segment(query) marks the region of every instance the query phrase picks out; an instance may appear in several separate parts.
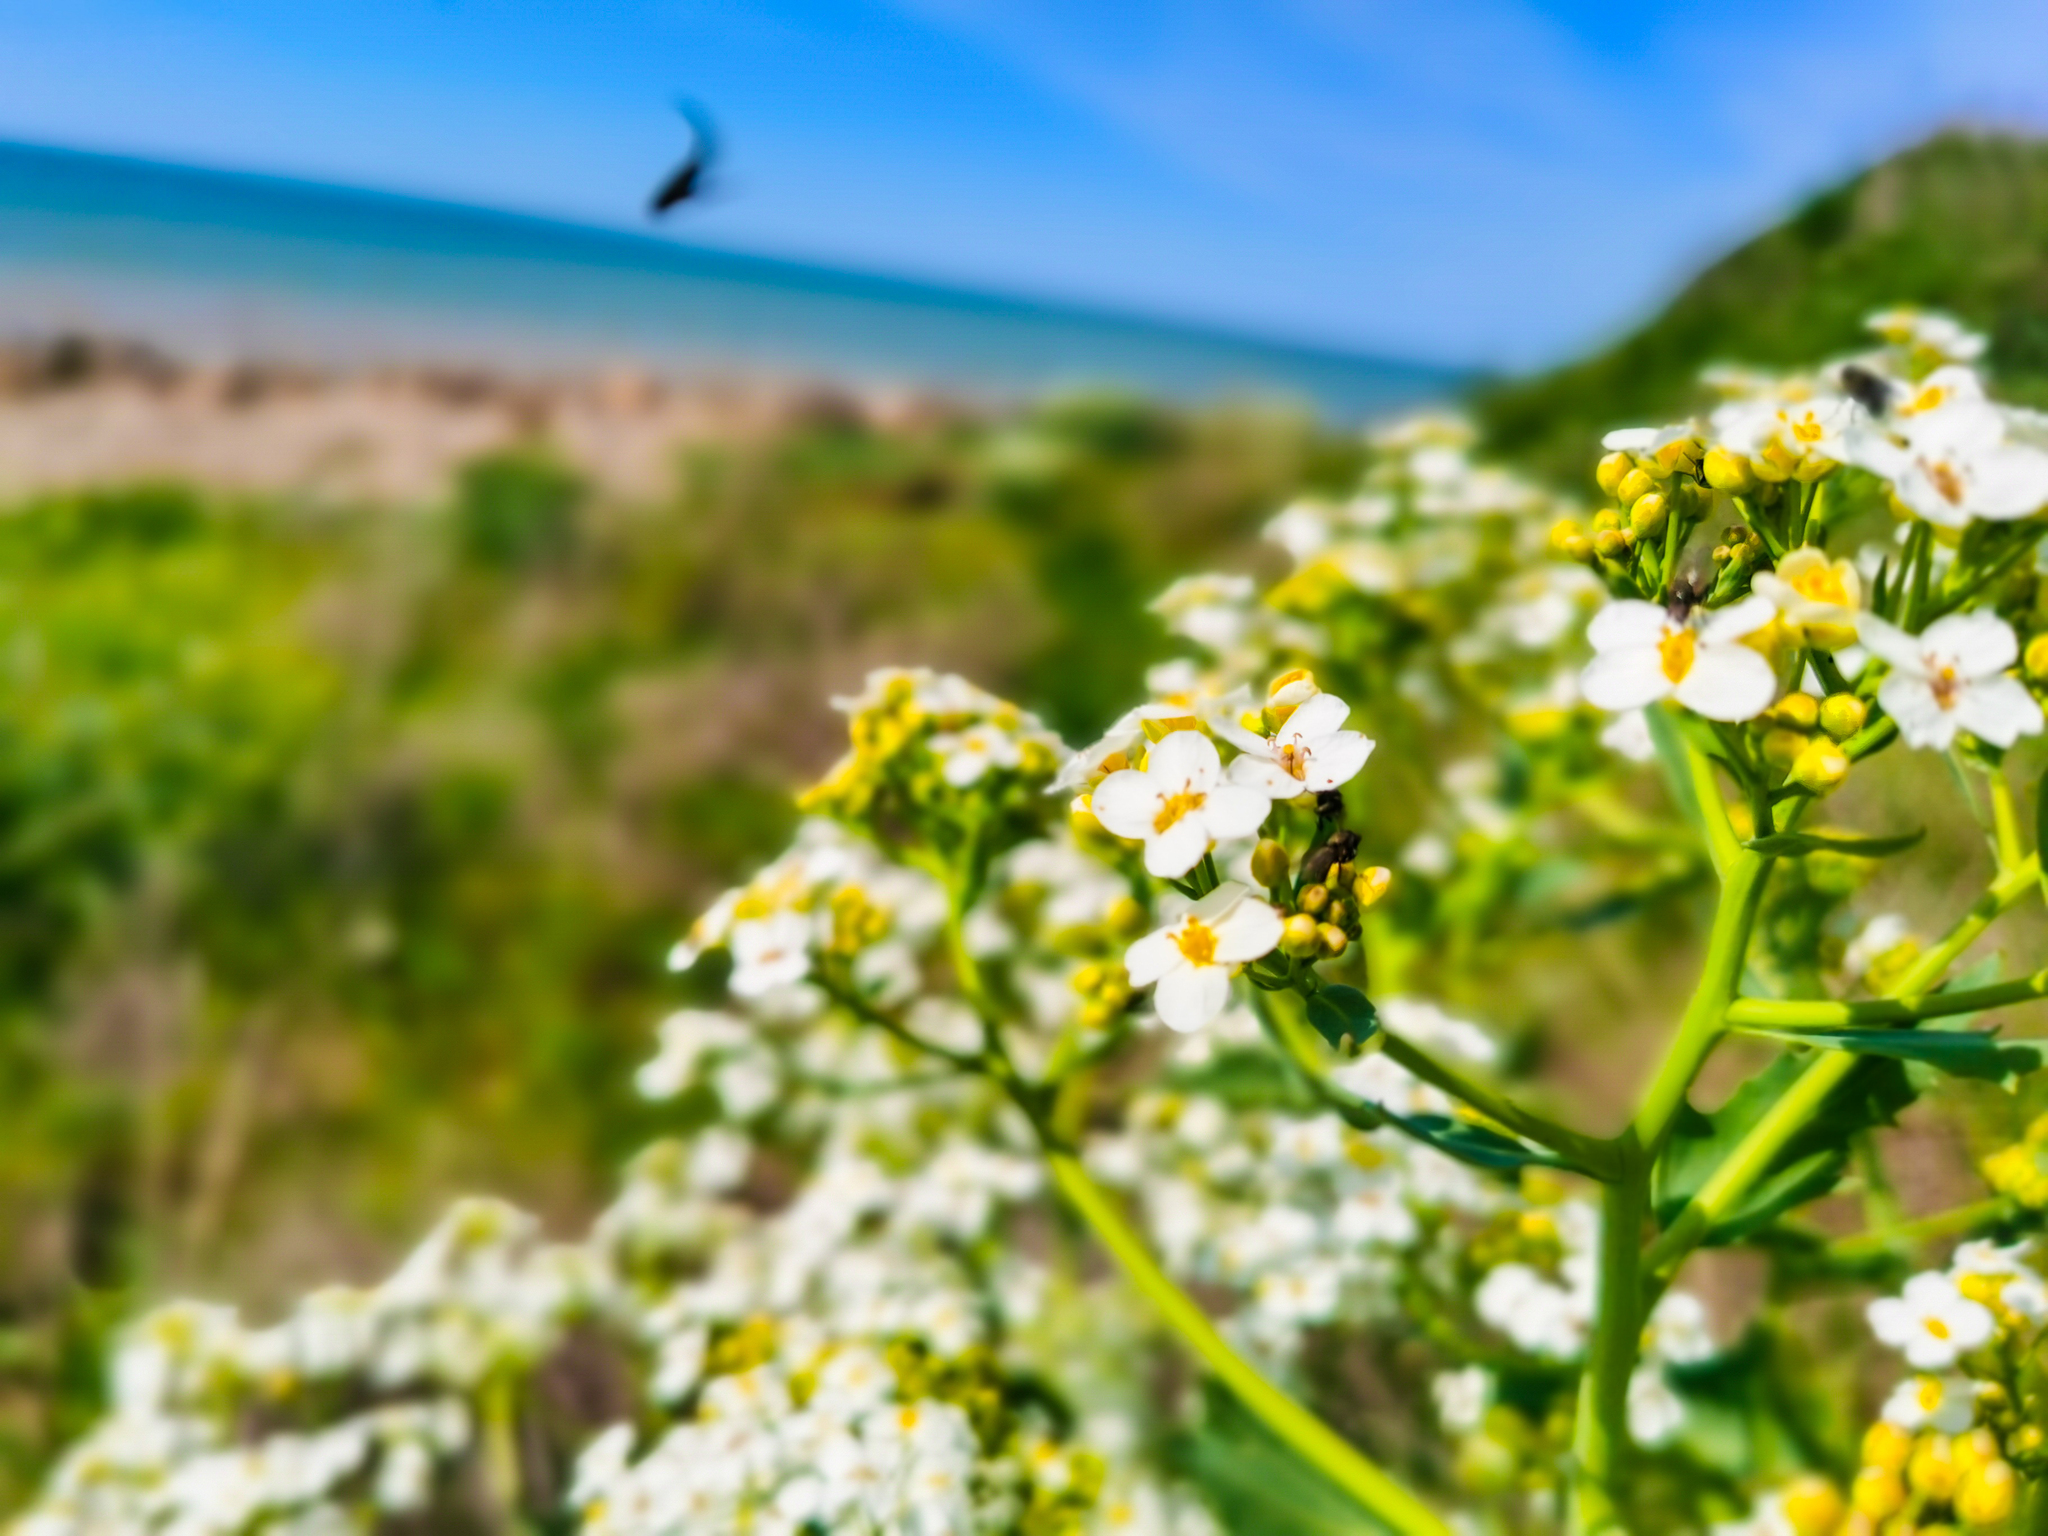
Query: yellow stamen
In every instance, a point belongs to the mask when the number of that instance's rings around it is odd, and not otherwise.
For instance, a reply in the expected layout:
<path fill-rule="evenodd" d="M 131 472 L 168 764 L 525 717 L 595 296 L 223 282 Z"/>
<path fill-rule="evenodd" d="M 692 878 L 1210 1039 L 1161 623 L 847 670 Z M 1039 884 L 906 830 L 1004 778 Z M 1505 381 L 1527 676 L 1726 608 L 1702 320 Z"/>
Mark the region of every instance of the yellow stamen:
<path fill-rule="evenodd" d="M 1954 667 L 1943 667 L 1930 681 L 1930 686 L 1939 707 L 1945 711 L 1951 711 L 1956 707 L 1961 691 L 1961 684 Z"/>
<path fill-rule="evenodd" d="M 1844 580 L 1836 567 L 1829 564 L 1819 564 L 1795 577 L 1790 584 L 1799 594 L 1813 601 L 1842 606 L 1849 605 L 1849 597 Z"/>
<path fill-rule="evenodd" d="M 1154 822 L 1155 832 L 1162 834 L 1191 812 L 1198 809 L 1206 803 L 1206 794 L 1184 790 L 1163 798 Z"/>
<path fill-rule="evenodd" d="M 1174 936 L 1174 942 L 1185 959 L 1198 967 L 1214 964 L 1217 945 L 1217 936 L 1214 930 L 1191 916 Z"/>
<path fill-rule="evenodd" d="M 1661 668 L 1667 680 L 1674 684 L 1682 682 L 1693 666 L 1697 644 L 1695 633 L 1687 627 L 1670 630 L 1658 643 Z"/>

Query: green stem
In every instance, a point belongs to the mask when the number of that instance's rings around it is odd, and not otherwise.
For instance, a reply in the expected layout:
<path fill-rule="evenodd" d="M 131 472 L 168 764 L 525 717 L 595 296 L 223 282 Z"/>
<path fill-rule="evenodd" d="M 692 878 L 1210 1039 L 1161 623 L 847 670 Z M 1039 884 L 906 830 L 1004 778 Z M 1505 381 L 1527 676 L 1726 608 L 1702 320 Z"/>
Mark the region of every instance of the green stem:
<path fill-rule="evenodd" d="M 1769 1109 L 1703 1185 L 1651 1249 L 1647 1260 L 1648 1280 L 1653 1290 L 1666 1284 L 1686 1255 L 1763 1177 L 1790 1139 L 1821 1110 L 1827 1098 L 1863 1058 L 1851 1052 L 1830 1052 L 1817 1059 Z M 2034 888 L 2039 876 L 2039 856 L 2030 856 L 2015 868 L 2002 874 L 1944 939 L 1923 953 L 1891 990 L 1891 998 L 1918 1009 L 1957 958 L 1976 941 L 1994 920 Z"/>
<path fill-rule="evenodd" d="M 1912 1023 L 1927 1019 L 1975 1013 L 2048 996 L 2048 969 L 2027 977 L 1977 988 L 1938 992 L 1912 1002 L 1891 998 L 1852 1001 L 1812 1000 L 1738 999 L 1729 1006 L 1726 1017 L 1730 1027 L 1803 1028 L 1833 1028 Z"/>
<path fill-rule="evenodd" d="M 2010 781 L 2000 768 L 1987 773 L 1992 807 L 1996 854 L 2001 871 L 2010 870 L 2024 858 L 2023 846 L 2015 800 Z"/>
<path fill-rule="evenodd" d="M 1827 1245 L 1828 1254 L 1838 1258 L 1851 1260 L 1879 1253 L 1899 1245 L 1909 1245 L 1936 1238 L 1952 1236 L 1991 1228 L 2012 1217 L 2017 1209 L 2006 1197 L 1994 1197 L 1914 1220 L 1901 1222 L 1836 1240 Z"/>
<path fill-rule="evenodd" d="M 1741 980 L 1748 944 L 1764 891 L 1771 859 L 1740 847 L 1723 870 L 1722 890 L 1701 975 L 1671 1046 L 1644 1095 L 1632 1127 L 1647 1160 L 1654 1160 L 1697 1072 L 1721 1034 L 1726 1014 Z"/>
<path fill-rule="evenodd" d="M 1629 1381 L 1636 1365 L 1641 1331 L 1640 1278 L 1642 1227 L 1648 1204 L 1648 1165 L 1631 1129 L 1615 1143 L 1621 1154 L 1621 1177 L 1603 1188 L 1599 1283 L 1596 1295 L 1597 1323 L 1579 1393 L 1573 1445 L 1572 1531 L 1578 1536 L 1627 1531 L 1619 1491 L 1628 1451 L 1627 1400 Z"/>
<path fill-rule="evenodd" d="M 1499 1092 L 1473 1080 L 1388 1031 L 1381 1030 L 1384 1054 L 1413 1075 L 1461 1100 L 1512 1132 L 1561 1154 L 1604 1182 L 1617 1176 L 1620 1164 L 1613 1143 L 1576 1132 L 1529 1110 Z"/>
<path fill-rule="evenodd" d="M 1159 1266 L 1129 1222 L 1071 1154 L 1054 1151 L 1048 1155 L 1054 1182 L 1072 1209 L 1087 1224 L 1166 1323 L 1255 1417 L 1306 1461 L 1347 1492 L 1384 1525 L 1403 1536 L 1451 1536 L 1451 1528 L 1413 1494 L 1292 1397 L 1275 1386 L 1231 1347 L 1206 1314 Z"/>

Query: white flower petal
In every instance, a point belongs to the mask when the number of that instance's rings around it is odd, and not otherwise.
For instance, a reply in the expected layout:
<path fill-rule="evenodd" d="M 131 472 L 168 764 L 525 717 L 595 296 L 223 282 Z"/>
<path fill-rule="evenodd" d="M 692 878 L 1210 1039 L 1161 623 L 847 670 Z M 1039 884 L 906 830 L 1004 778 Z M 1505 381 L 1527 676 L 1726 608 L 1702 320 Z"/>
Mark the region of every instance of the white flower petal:
<path fill-rule="evenodd" d="M 1916 674 L 1924 672 L 1924 656 L 1920 640 L 1873 613 L 1865 613 L 1860 616 L 1857 623 L 1858 635 L 1863 645 L 1881 659 L 1895 668 L 1908 670 Z"/>
<path fill-rule="evenodd" d="M 1233 760 L 1229 766 L 1228 779 L 1232 784 L 1255 790 L 1270 800 L 1290 800 L 1304 792 L 1305 784 L 1288 773 L 1268 757 L 1248 753 Z M 1264 753 L 1263 741 L 1258 751 Z"/>
<path fill-rule="evenodd" d="M 1350 712 L 1349 704 L 1334 694 L 1323 692 L 1316 694 L 1300 705 L 1288 718 L 1279 734 L 1284 738 L 1300 740 L 1326 736 L 1341 729 Z"/>
<path fill-rule="evenodd" d="M 1928 626 L 1918 638 L 1923 656 L 1948 659 L 1962 675 L 1975 678 L 2001 672 L 2014 664 L 2020 652 L 2011 626 L 1994 614 L 1982 609 L 1947 616 Z"/>
<path fill-rule="evenodd" d="M 1673 687 L 1663 670 L 1660 654 L 1653 644 L 1605 651 L 1593 658 L 1583 670 L 1580 681 L 1581 690 L 1587 701 L 1602 709 L 1621 711 L 1639 708 L 1669 696 Z"/>
<path fill-rule="evenodd" d="M 1132 988 L 1141 988 L 1157 982 L 1182 956 L 1173 938 L 1174 930 L 1166 929 L 1148 934 L 1134 941 L 1127 949 L 1124 962 Z"/>
<path fill-rule="evenodd" d="M 1169 972 L 1158 982 L 1153 1005 L 1162 1021 L 1177 1032 L 1190 1032 L 1200 1029 L 1215 1019 L 1229 1003 L 1230 977 L 1227 967 L 1182 965 Z"/>
<path fill-rule="evenodd" d="M 1686 677 L 1676 686 L 1675 697 L 1682 706 L 1709 719 L 1724 721 L 1747 721 L 1769 707 L 1776 694 L 1776 675 L 1761 655 L 1739 644 L 1708 645 L 1702 644 Z"/>
<path fill-rule="evenodd" d="M 1221 964 L 1239 964 L 1257 959 L 1271 952 L 1279 944 L 1283 923 L 1277 911 L 1263 900 L 1243 900 L 1216 928 L 1217 943 L 1215 958 Z"/>
<path fill-rule="evenodd" d="M 1173 793 L 1185 785 L 1196 791 L 1204 790 L 1221 775 L 1220 757 L 1213 741 L 1201 731 L 1181 730 L 1169 733 L 1152 747 L 1144 770 L 1167 793 Z"/>
<path fill-rule="evenodd" d="M 1199 814 L 1209 836 L 1220 840 L 1252 836 L 1257 832 L 1271 810 L 1272 798 L 1262 790 L 1235 784 L 1224 784 L 1210 790 Z"/>
<path fill-rule="evenodd" d="M 1987 743 L 2003 748 L 2011 746 L 2019 737 L 2039 733 L 2043 727 L 2042 707 L 2016 678 L 1998 675 L 1976 680 L 1963 690 L 1953 711 L 1958 725 Z"/>
<path fill-rule="evenodd" d="M 1708 612 L 1700 620 L 1698 632 L 1699 642 L 1703 647 L 1731 642 L 1762 628 L 1774 620 L 1777 613 L 1776 606 L 1766 597 L 1753 593 L 1741 602 L 1729 607 Z"/>
<path fill-rule="evenodd" d="M 1145 866 L 1148 872 L 1158 878 L 1176 878 L 1184 875 L 1200 861 L 1211 845 L 1202 817 L 1189 813 L 1164 831 L 1148 837 L 1145 852 Z"/>
<path fill-rule="evenodd" d="M 1114 835 L 1126 838 L 1144 838 L 1154 835 L 1154 822 L 1160 811 L 1161 795 L 1158 786 L 1148 773 L 1126 768 L 1108 775 L 1090 796 L 1089 806 L 1098 821 Z"/>
<path fill-rule="evenodd" d="M 1945 751 L 1953 742 L 1959 724 L 1951 711 L 1943 709 L 1932 688 L 1924 678 L 1905 671 L 1898 671 L 1886 679 L 1879 689 L 1877 701 L 1898 726 L 1902 738 L 1909 747 Z"/>
<path fill-rule="evenodd" d="M 1594 615 L 1588 626 L 1587 639 L 1596 651 L 1603 652 L 1625 647 L 1654 646 L 1664 635 L 1668 620 L 1667 612 L 1657 605 L 1638 600 L 1624 599 L 1610 602 Z"/>

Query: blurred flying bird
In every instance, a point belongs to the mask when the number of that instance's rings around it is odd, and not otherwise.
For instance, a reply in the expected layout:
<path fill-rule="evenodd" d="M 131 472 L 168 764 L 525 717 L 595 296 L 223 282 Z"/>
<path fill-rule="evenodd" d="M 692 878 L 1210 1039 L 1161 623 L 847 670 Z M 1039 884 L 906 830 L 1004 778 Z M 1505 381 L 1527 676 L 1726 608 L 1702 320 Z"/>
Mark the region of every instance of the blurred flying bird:
<path fill-rule="evenodd" d="M 678 110 L 690 126 L 693 136 L 691 151 L 686 160 L 655 193 L 650 203 L 650 215 L 660 217 L 677 205 L 695 196 L 701 195 L 704 175 L 716 157 L 717 141 L 710 120 L 700 107 L 689 101 L 678 102 Z"/>

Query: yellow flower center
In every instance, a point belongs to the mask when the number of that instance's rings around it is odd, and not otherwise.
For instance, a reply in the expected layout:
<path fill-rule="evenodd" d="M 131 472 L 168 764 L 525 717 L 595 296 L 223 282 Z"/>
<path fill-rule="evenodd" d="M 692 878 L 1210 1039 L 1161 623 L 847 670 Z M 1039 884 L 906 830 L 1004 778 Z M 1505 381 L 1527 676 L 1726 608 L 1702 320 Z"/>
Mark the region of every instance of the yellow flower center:
<path fill-rule="evenodd" d="M 1951 1332 L 1947 1325 L 1939 1317 L 1929 1317 L 1924 1320 L 1925 1329 L 1935 1338 L 1946 1341 L 1951 1337 Z"/>
<path fill-rule="evenodd" d="M 1661 667 L 1666 679 L 1674 684 L 1681 682 L 1689 673 L 1693 665 L 1697 644 L 1695 633 L 1688 628 L 1677 628 L 1667 632 L 1658 643 Z"/>
<path fill-rule="evenodd" d="M 1951 504 L 1960 505 L 1964 497 L 1965 488 L 1962 476 L 1950 463 L 1936 462 L 1925 465 L 1929 480 L 1940 495 Z"/>
<path fill-rule="evenodd" d="M 1789 583 L 1800 595 L 1813 601 L 1842 606 L 1848 606 L 1849 598 L 1845 582 L 1836 566 L 1829 564 L 1818 564 L 1797 576 Z"/>
<path fill-rule="evenodd" d="M 1810 445 L 1821 440 L 1825 434 L 1823 427 L 1814 413 L 1809 411 L 1800 418 L 1787 420 L 1793 439 L 1802 445 Z"/>
<path fill-rule="evenodd" d="M 1919 414 L 1938 408 L 1947 398 L 1950 390 L 1945 386 L 1927 386 L 1911 402 L 1902 408 L 1902 414 Z"/>
<path fill-rule="evenodd" d="M 1206 794 L 1184 789 L 1163 798 L 1154 822 L 1155 832 L 1162 834 L 1187 815 L 1205 804 Z"/>
<path fill-rule="evenodd" d="M 1304 780 L 1309 757 L 1308 751 L 1297 743 L 1289 742 L 1279 746 L 1277 753 L 1278 765 L 1288 774 L 1298 780 Z"/>
<path fill-rule="evenodd" d="M 1197 966 L 1208 966 L 1214 964 L 1217 945 L 1217 936 L 1214 930 L 1197 919 L 1190 917 L 1174 936 L 1174 941 L 1186 961 Z"/>
<path fill-rule="evenodd" d="M 1961 691 L 1961 683 L 1953 666 L 1943 668 L 1930 679 L 1930 686 L 1939 707 L 1946 711 L 1954 709 Z"/>

